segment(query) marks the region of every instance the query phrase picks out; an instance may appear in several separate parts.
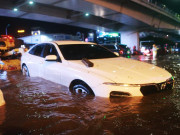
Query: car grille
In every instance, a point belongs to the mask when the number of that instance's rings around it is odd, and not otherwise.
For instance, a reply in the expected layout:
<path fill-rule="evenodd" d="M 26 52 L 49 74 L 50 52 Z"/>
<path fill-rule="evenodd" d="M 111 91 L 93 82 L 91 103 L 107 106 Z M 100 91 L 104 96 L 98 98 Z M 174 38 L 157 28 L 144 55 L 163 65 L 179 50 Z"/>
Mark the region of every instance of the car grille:
<path fill-rule="evenodd" d="M 141 86 L 140 90 L 144 96 L 155 93 L 162 92 L 167 90 L 171 90 L 173 87 L 174 83 L 173 78 L 172 80 L 156 84 L 144 86 Z"/>

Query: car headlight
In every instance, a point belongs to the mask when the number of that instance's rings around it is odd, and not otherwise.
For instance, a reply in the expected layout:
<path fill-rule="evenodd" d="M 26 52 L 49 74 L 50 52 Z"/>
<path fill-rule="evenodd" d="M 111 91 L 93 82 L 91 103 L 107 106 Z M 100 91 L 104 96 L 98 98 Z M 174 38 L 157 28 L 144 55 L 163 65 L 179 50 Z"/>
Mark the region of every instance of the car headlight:
<path fill-rule="evenodd" d="M 108 85 L 117 86 L 130 87 L 140 87 L 142 85 L 140 84 L 131 84 L 119 83 L 105 82 L 102 84 Z"/>

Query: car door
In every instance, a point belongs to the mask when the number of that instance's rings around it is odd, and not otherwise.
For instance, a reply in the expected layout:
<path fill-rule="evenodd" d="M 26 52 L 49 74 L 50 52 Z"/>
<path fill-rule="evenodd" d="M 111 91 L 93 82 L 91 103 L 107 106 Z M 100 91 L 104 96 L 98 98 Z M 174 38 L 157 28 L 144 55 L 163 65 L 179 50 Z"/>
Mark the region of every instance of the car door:
<path fill-rule="evenodd" d="M 42 75 L 41 65 L 44 60 L 43 56 L 42 56 L 44 48 L 45 47 L 44 44 L 40 44 L 38 45 L 37 45 L 28 53 L 32 56 L 30 57 L 29 58 L 27 64 L 28 68 L 30 72 L 31 77 L 32 76 L 36 76 L 41 77 Z"/>
<path fill-rule="evenodd" d="M 43 54 L 44 60 L 41 66 L 42 68 L 43 76 L 42 74 L 43 78 L 44 78 L 53 82 L 60 83 L 61 81 L 61 71 L 62 73 L 61 66 L 62 64 L 58 53 L 56 47 L 52 44 L 48 43 L 47 45 L 46 43 L 46 46 L 44 50 L 44 53 Z M 57 60 L 55 61 L 47 61 L 46 62 L 45 57 L 49 55 L 55 55 L 57 56 Z"/>

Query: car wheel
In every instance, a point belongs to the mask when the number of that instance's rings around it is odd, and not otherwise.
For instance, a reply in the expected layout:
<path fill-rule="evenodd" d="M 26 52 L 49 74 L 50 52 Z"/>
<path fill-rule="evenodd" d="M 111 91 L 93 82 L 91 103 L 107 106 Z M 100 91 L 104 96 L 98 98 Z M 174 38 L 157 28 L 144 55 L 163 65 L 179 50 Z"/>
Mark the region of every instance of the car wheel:
<path fill-rule="evenodd" d="M 71 92 L 74 94 L 86 96 L 89 95 L 93 95 L 93 94 L 89 88 L 82 84 L 77 84 L 73 86 Z"/>
<path fill-rule="evenodd" d="M 22 72 L 24 76 L 28 76 L 29 78 L 30 74 L 29 76 L 29 71 L 26 65 L 23 65 L 22 70 Z"/>

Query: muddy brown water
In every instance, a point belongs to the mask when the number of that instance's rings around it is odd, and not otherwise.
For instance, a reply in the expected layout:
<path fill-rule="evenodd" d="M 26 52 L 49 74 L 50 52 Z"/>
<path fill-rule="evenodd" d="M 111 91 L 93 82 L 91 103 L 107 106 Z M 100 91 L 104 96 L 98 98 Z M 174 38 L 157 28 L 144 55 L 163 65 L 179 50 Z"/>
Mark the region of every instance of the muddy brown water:
<path fill-rule="evenodd" d="M 148 135 L 176 135 L 180 134 L 180 55 L 169 55 L 160 57 L 156 60 L 152 60 L 148 57 L 140 56 L 133 57 L 134 59 L 138 59 L 147 62 L 152 63 L 165 69 L 172 73 L 176 80 L 174 90 L 143 97 L 121 98 L 110 99 L 97 97 L 91 97 L 83 98 L 77 95 L 72 95 L 67 88 L 55 83 L 39 78 L 29 78 L 22 76 L 21 71 L 0 72 L 0 87 L 2 90 L 6 102 L 5 106 L 0 107 L 0 135 L 24 135 L 28 134 L 35 135 L 44 135 L 48 134 L 51 135 L 55 134 L 66 135 L 129 135 L 137 134 Z"/>

